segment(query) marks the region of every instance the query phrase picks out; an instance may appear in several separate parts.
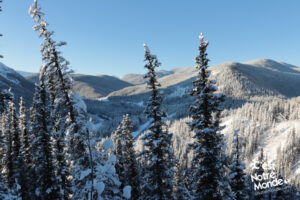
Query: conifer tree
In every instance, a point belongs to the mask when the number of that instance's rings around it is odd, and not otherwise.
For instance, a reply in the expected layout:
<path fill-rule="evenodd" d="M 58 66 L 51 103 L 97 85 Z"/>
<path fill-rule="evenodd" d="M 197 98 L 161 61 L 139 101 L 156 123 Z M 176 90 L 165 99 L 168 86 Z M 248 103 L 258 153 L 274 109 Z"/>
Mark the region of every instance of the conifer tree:
<path fill-rule="evenodd" d="M 4 164 L 5 164 L 4 160 L 6 152 L 6 139 L 5 135 L 6 127 L 5 120 L 6 118 L 5 113 L 2 113 L 1 118 L 1 122 L 0 139 L 0 177 L 4 175 L 3 174 L 5 168 Z"/>
<path fill-rule="evenodd" d="M 2 113 L 7 111 L 8 109 L 8 105 L 9 99 L 10 101 L 13 97 L 13 95 L 10 90 L 11 89 L 7 90 L 6 89 L 4 90 L 0 93 L 0 111 L 1 115 Z"/>
<path fill-rule="evenodd" d="M 34 188 L 30 187 L 32 181 L 35 181 L 30 179 L 31 175 L 31 170 L 30 166 L 32 165 L 31 158 L 30 143 L 32 138 L 30 136 L 28 129 L 26 113 L 26 108 L 23 99 L 23 97 L 20 98 L 19 117 L 19 127 L 21 139 L 21 155 L 20 160 L 22 168 L 21 171 L 21 178 L 22 196 L 23 199 L 31 199 L 29 198 L 33 196 L 33 189 Z"/>
<path fill-rule="evenodd" d="M 13 158 L 12 137 L 12 133 L 9 127 L 10 117 L 9 112 L 5 112 L 3 113 L 2 114 L 2 132 L 4 136 L 5 142 L 5 148 L 4 150 L 5 152 L 3 160 L 3 164 L 4 170 L 3 169 L 5 182 L 9 189 L 12 189 L 14 185 L 14 176 L 13 178 L 14 172 L 14 165 Z"/>
<path fill-rule="evenodd" d="M 216 82 L 213 80 L 209 80 L 209 72 L 207 71 L 209 59 L 207 59 L 206 49 L 209 43 L 204 41 L 203 35 L 201 33 L 200 38 L 201 45 L 200 43 L 199 49 L 200 55 L 196 57 L 196 68 L 199 70 L 197 79 L 193 83 L 194 89 L 191 91 L 191 95 L 196 97 L 196 101 L 190 108 L 192 118 L 192 122 L 190 124 L 191 130 L 195 131 L 194 140 L 192 147 L 194 153 L 191 165 L 192 167 L 193 196 L 197 199 L 203 199 L 218 200 L 232 198 L 228 191 L 228 181 L 225 175 L 226 170 L 225 165 L 225 155 L 223 147 L 223 135 L 220 134 L 219 120 L 221 109 L 220 104 L 223 100 L 223 95 L 215 94 L 217 88 L 214 86 Z"/>
<path fill-rule="evenodd" d="M 50 95 L 50 111 L 53 140 L 54 140 L 54 153 L 56 161 L 55 161 L 57 166 L 55 170 L 56 174 L 59 178 L 58 186 L 63 194 L 65 200 L 68 199 L 71 193 L 71 183 L 68 178 L 70 175 L 69 167 L 67 164 L 65 154 L 66 156 L 66 141 L 65 137 L 66 133 L 66 128 L 65 123 L 67 119 L 68 111 L 66 107 L 70 106 L 70 102 L 65 102 L 63 97 L 61 96 L 67 94 L 67 98 L 69 98 L 65 85 L 68 85 L 68 90 L 70 87 L 70 83 L 61 85 L 59 81 L 56 78 L 62 69 L 59 67 L 64 67 L 67 63 L 57 50 L 58 47 L 63 45 L 64 43 L 57 44 L 52 38 L 53 32 L 48 31 L 47 26 L 47 22 L 43 20 L 43 15 L 40 11 L 40 7 L 37 6 L 37 0 L 31 8 L 30 13 L 34 19 L 35 18 L 38 24 L 35 27 L 35 29 L 40 31 L 40 37 L 44 37 L 43 47 L 41 51 L 45 63 L 44 65 L 44 69 L 42 72 L 45 77 L 46 86 Z M 61 75 L 65 77 L 65 74 Z"/>
<path fill-rule="evenodd" d="M 12 136 L 12 157 L 14 164 L 14 180 L 18 175 L 17 176 L 19 168 L 20 167 L 18 162 L 20 154 L 21 144 L 20 135 L 20 131 L 18 125 L 18 120 L 16 112 L 16 109 L 14 104 L 13 99 L 9 101 L 9 117 L 10 115 L 9 122 L 9 128 L 11 132 Z"/>
<path fill-rule="evenodd" d="M 234 138 L 232 142 L 232 146 L 233 150 L 232 151 L 232 159 L 231 164 L 229 167 L 230 171 L 229 172 L 231 190 L 235 193 L 236 199 L 242 200 L 246 200 L 249 199 L 248 190 L 248 188 L 246 174 L 244 171 L 245 170 L 245 166 L 243 162 L 241 161 L 240 157 L 242 152 L 240 152 L 240 145 L 239 140 L 238 131 L 234 131 Z"/>
<path fill-rule="evenodd" d="M 99 200 L 119 200 L 123 199 L 122 196 L 120 189 L 121 183 L 119 180 L 118 175 L 116 172 L 116 168 L 115 168 L 117 160 L 116 156 L 113 153 L 113 149 L 114 149 L 112 140 L 109 138 L 103 138 L 99 143 L 98 141 L 95 147 L 98 151 L 94 151 L 94 156 L 96 163 L 95 172 L 97 175 L 95 178 L 95 183 L 97 192 L 97 196 Z"/>
<path fill-rule="evenodd" d="M 174 199 L 177 200 L 183 200 L 192 199 L 192 198 L 188 190 L 185 185 L 185 173 L 183 168 L 178 161 L 175 166 L 174 186 L 174 190 L 173 191 L 174 195 Z"/>
<path fill-rule="evenodd" d="M 14 102 L 14 98 L 13 98 L 9 100 L 9 115 L 10 117 L 9 122 L 9 126 L 10 132 L 12 135 L 12 149 L 13 169 L 13 173 L 12 171 L 13 176 L 11 182 L 12 184 L 13 182 L 13 187 L 10 189 L 13 189 L 15 194 L 18 198 L 22 198 L 24 199 L 30 196 L 28 187 L 29 182 L 27 182 L 26 166 L 25 165 L 23 156 L 21 150 L 21 137 L 20 133 L 19 124 L 18 125 L 19 120 L 16 112 L 16 108 Z"/>
<path fill-rule="evenodd" d="M 123 141 L 122 130 L 121 126 L 118 126 L 116 130 L 112 135 L 112 139 L 114 143 L 114 152 L 117 161 L 115 166 L 117 174 L 118 174 L 120 182 L 121 182 L 122 186 L 124 186 L 124 175 L 125 177 L 124 170 L 124 166 L 126 161 L 124 160 L 123 153 L 123 144 L 122 146 Z"/>
<path fill-rule="evenodd" d="M 84 180 L 80 179 L 81 172 L 91 169 L 86 143 L 87 138 L 86 117 L 86 109 L 77 108 L 80 104 L 84 104 L 78 95 L 73 95 L 71 89 L 72 85 L 71 83 L 70 72 L 68 69 L 68 62 L 59 54 L 61 54 L 58 50 L 59 47 L 65 44 L 64 42 L 58 43 L 52 39 L 53 32 L 50 32 L 47 28 L 47 23 L 43 18 L 43 14 L 41 13 L 41 9 L 37 4 L 37 0 L 35 0 L 35 3 L 31 6 L 30 11 L 31 16 L 36 20 L 37 24 L 34 29 L 40 32 L 40 37 L 44 38 L 43 48 L 41 50 L 45 64 L 44 67 L 43 74 L 46 78 L 47 86 L 50 96 L 50 101 L 52 106 L 50 115 L 53 119 L 53 132 L 55 143 L 55 152 L 58 166 L 61 167 L 56 168 L 56 172 L 60 179 L 59 185 L 64 193 L 65 200 L 70 192 L 70 185 L 68 181 L 68 167 L 64 157 L 66 146 L 68 146 L 67 152 L 71 165 L 72 175 L 74 180 L 75 188 L 74 192 L 79 193 L 78 195 L 74 194 L 74 198 L 84 198 L 88 195 L 84 189 L 91 177 Z M 64 144 L 67 139 L 68 145 Z"/>
<path fill-rule="evenodd" d="M 123 148 L 123 154 L 124 166 L 124 170 L 123 174 L 124 176 L 124 180 L 123 185 L 126 186 L 131 186 L 131 199 L 133 200 L 137 200 L 139 196 L 139 175 L 137 167 L 138 167 L 137 164 L 134 147 L 133 145 L 134 141 L 132 135 L 132 122 L 128 114 L 127 114 L 123 117 L 122 124 L 122 135 L 124 145 Z M 120 175 L 119 177 L 121 182 L 122 182 Z"/>
<path fill-rule="evenodd" d="M 24 156 L 24 162 L 27 164 L 25 165 L 29 165 L 31 164 L 30 145 L 30 135 L 28 131 L 27 119 L 26 114 L 26 108 L 24 102 L 23 97 L 20 98 L 19 113 L 19 128 L 21 132 L 22 143 L 22 147 L 21 148 Z"/>
<path fill-rule="evenodd" d="M 45 200 L 60 199 L 60 192 L 57 186 L 58 182 L 56 178 L 53 154 L 53 146 L 51 140 L 51 132 L 48 127 L 49 121 L 49 108 L 47 103 L 48 99 L 44 83 L 43 76 L 40 76 L 40 85 L 36 85 L 32 108 L 31 109 L 31 128 L 30 132 L 33 134 L 34 140 L 32 140 L 32 151 L 34 154 L 32 160 L 34 172 L 35 186 L 35 193 L 36 199 L 41 200 Z"/>
<path fill-rule="evenodd" d="M 145 112 L 150 122 L 150 126 L 146 134 L 141 137 L 144 143 L 144 149 L 141 153 L 141 155 L 146 162 L 145 163 L 143 175 L 143 182 L 141 186 L 142 194 L 140 198 L 146 200 L 155 199 L 172 199 L 172 195 L 174 170 L 174 159 L 171 140 L 173 134 L 169 134 L 165 127 L 163 118 L 166 117 L 166 113 L 161 110 L 162 98 L 158 89 L 160 85 L 157 80 L 155 69 L 161 65 L 156 56 L 151 54 L 146 44 L 144 45 L 146 66 L 144 68 L 149 69 L 144 78 L 148 79 L 147 85 L 151 92 Z"/>
<path fill-rule="evenodd" d="M 5 136 L 5 157 L 3 161 L 3 165 L 5 166 L 5 170 L 4 170 L 6 182 L 7 186 L 12 190 L 16 188 L 16 181 L 19 181 L 19 163 L 20 143 L 19 132 L 17 124 L 17 119 L 15 111 L 15 107 L 13 102 L 13 98 L 11 98 L 8 102 L 8 111 L 2 114 L 3 118 L 2 125 L 2 131 Z"/>
<path fill-rule="evenodd" d="M 0 186 L 0 199 L 6 200 L 10 200 L 16 198 L 16 196 L 12 194 L 12 190 L 9 189 L 5 183 L 8 183 L 7 179 L 9 174 L 10 174 L 8 170 L 10 165 L 6 162 L 11 160 L 7 160 L 11 155 L 11 153 L 9 157 L 7 153 L 8 142 L 6 136 L 7 136 L 8 124 L 7 113 L 5 112 L 6 113 L 2 113 L 1 118 L 1 142 L 0 140 L 1 148 L 0 156 L 1 154 L 1 163 Z"/>

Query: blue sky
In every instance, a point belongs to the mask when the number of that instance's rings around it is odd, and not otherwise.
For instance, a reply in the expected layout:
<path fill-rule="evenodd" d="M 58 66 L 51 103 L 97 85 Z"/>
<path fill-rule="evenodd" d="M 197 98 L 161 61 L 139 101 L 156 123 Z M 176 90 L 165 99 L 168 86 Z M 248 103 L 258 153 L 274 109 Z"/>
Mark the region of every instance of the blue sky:
<path fill-rule="evenodd" d="M 199 43 L 198 36 L 202 31 L 209 42 L 208 55 L 211 61 L 210 65 L 231 61 L 243 62 L 260 58 L 268 58 L 300 66 L 300 1 L 294 0 L 285 1 L 281 0 L 253 0 L 249 1 L 233 0 L 185 0 L 87 0 L 39 0 L 50 29 L 55 31 L 55 40 L 60 41 L 65 41 L 69 44 L 61 49 L 66 59 L 70 61 L 72 69 L 78 73 L 93 74 L 105 74 L 119 76 L 128 73 L 144 73 L 143 50 L 142 43 L 147 43 L 152 53 L 157 55 L 162 63 L 161 69 L 167 70 L 172 68 L 190 66 L 194 66 L 194 57 L 198 54 L 197 47 Z M 0 15 L 0 31 L 5 37 L 0 38 L 0 53 L 4 55 L 3 63 L 15 69 L 33 72 L 37 72 L 42 63 L 40 53 L 40 40 L 37 33 L 31 28 L 34 24 L 28 13 L 28 9 L 33 1 L 29 0 L 4 0 L 2 5 L 3 11 Z"/>

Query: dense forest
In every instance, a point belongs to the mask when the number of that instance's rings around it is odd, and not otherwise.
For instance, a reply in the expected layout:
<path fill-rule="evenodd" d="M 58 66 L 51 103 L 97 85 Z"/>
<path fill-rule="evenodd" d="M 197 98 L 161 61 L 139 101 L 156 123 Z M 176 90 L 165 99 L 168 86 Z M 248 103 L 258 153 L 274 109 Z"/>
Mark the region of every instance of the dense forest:
<path fill-rule="evenodd" d="M 157 56 L 152 54 L 148 46 L 144 44 L 144 57 L 146 73 L 144 77 L 149 91 L 148 100 L 143 108 L 142 121 L 148 123 L 145 131 L 139 135 L 133 135 L 133 131 L 140 122 L 134 122 L 129 113 L 124 115 L 119 123 L 114 130 L 107 129 L 100 134 L 90 116 L 84 100 L 72 90 L 72 76 L 68 61 L 63 57 L 60 49 L 66 42 L 56 42 L 53 38 L 53 32 L 49 28 L 37 0 L 35 0 L 29 11 L 35 23 L 34 29 L 42 40 L 41 54 L 44 65 L 40 68 L 39 81 L 35 85 L 35 91 L 32 103 L 29 109 L 25 106 L 24 98 L 16 99 L 10 89 L 1 91 L 0 98 L 0 199 L 7 200 L 137 200 L 289 200 L 300 200 L 300 180 L 293 176 L 293 167 L 299 162 L 300 146 L 300 127 L 293 126 L 288 135 L 282 142 L 282 146 L 278 147 L 275 158 L 269 158 L 260 144 L 261 139 L 269 134 L 277 135 L 279 123 L 296 120 L 300 117 L 299 99 L 271 99 L 266 102 L 258 102 L 246 103 L 234 110 L 224 106 L 225 96 L 218 90 L 216 81 L 211 79 L 206 51 L 209 44 L 201 33 L 200 38 L 199 53 L 195 59 L 197 76 L 187 93 L 193 100 L 184 111 L 178 109 L 178 120 L 170 121 L 164 109 L 164 100 L 157 74 L 157 68 L 161 65 Z M 229 127 L 220 120 L 229 116 L 229 112 L 234 117 Z M 189 113 L 187 117 L 180 115 L 183 113 Z M 19 105 L 14 104 L 18 101 Z"/>

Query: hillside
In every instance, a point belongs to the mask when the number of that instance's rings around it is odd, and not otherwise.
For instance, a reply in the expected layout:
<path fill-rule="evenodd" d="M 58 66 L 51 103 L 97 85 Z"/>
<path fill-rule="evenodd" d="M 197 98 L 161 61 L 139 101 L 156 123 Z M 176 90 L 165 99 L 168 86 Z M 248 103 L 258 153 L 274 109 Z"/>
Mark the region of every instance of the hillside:
<path fill-rule="evenodd" d="M 209 69 L 212 75 L 211 78 L 216 79 L 220 91 L 231 97 L 240 98 L 249 98 L 255 96 L 274 96 L 295 97 L 300 95 L 300 91 L 297 86 L 300 84 L 300 73 L 297 68 L 288 64 L 278 62 L 266 59 L 262 59 L 260 60 L 256 60 L 244 63 L 239 63 L 233 62 L 220 64 L 212 67 Z M 171 71 L 171 74 L 162 77 L 158 80 L 162 84 L 162 89 L 166 89 L 173 86 L 181 87 L 190 86 L 196 75 L 194 68 L 179 68 Z M 113 92 L 108 96 L 125 96 L 142 94 L 147 92 L 145 84 L 128 87 L 118 91 Z"/>
<path fill-rule="evenodd" d="M 282 155 L 290 153 L 289 145 L 291 145 L 291 133 L 295 132 L 296 141 L 300 141 L 300 128 L 299 124 L 300 108 L 300 88 L 300 70 L 292 65 L 267 59 L 261 59 L 242 63 L 232 62 L 220 64 L 209 68 L 211 74 L 211 78 L 217 80 L 218 90 L 226 95 L 224 106 L 225 110 L 222 116 L 222 123 L 225 127 L 222 132 L 227 140 L 227 146 L 231 145 L 232 134 L 234 130 L 240 129 L 245 161 L 247 165 L 258 155 L 260 148 L 264 148 L 265 154 L 270 161 L 279 162 L 289 162 Z M 137 140 L 137 148 L 139 148 L 139 137 L 147 128 L 149 124 L 143 114 L 148 95 L 146 84 L 141 81 L 137 82 L 131 81 L 140 79 L 143 75 L 128 75 L 121 79 L 103 75 L 95 76 L 74 74 L 74 90 L 84 97 L 90 114 L 93 118 L 99 135 L 108 135 L 115 130 L 123 114 L 130 113 L 133 121 L 134 131 L 133 135 Z M 187 68 L 177 68 L 164 73 L 159 78 L 163 96 L 163 108 L 168 112 L 169 130 L 174 133 L 174 143 L 175 153 L 180 157 L 184 156 L 188 142 L 191 141 L 191 132 L 186 124 L 189 120 L 189 107 L 194 99 L 188 94 L 192 87 L 192 83 L 197 74 L 193 67 Z M 33 84 L 27 80 L 37 81 L 37 75 L 31 75 L 26 80 L 13 70 L 1 64 L 0 87 L 5 88 L 12 87 L 17 97 L 24 94 L 28 100 L 33 91 Z M 296 177 L 300 177 L 300 158 L 296 157 L 293 161 L 293 168 L 286 172 L 288 177 L 292 174 Z M 254 141 L 259 141 L 254 146 Z M 282 163 L 276 165 L 283 165 Z"/>
<path fill-rule="evenodd" d="M 234 130 L 240 130 L 241 138 L 243 142 L 244 159 L 248 167 L 250 162 L 258 155 L 260 148 L 264 148 L 266 156 L 270 161 L 276 162 L 277 157 L 282 162 L 288 163 L 287 158 L 281 158 L 280 155 L 289 154 L 290 134 L 292 130 L 295 130 L 297 141 L 300 140 L 299 118 L 300 114 L 300 101 L 298 97 L 300 94 L 300 74 L 297 67 L 288 64 L 267 59 L 261 59 L 243 63 L 231 62 L 217 65 L 210 68 L 211 78 L 217 80 L 217 85 L 220 91 L 226 95 L 226 100 L 224 104 L 225 110 L 222 116 L 222 125 L 225 125 L 223 132 L 227 140 L 227 146 L 230 147 L 232 138 L 232 134 Z M 189 107 L 194 100 L 188 95 L 192 87 L 192 82 L 195 78 L 196 72 L 194 68 L 179 68 L 170 71 L 173 72 L 159 79 L 163 95 L 163 107 L 167 111 L 170 131 L 174 133 L 174 143 L 175 153 L 179 156 L 183 156 L 189 141 L 191 141 L 191 134 L 186 123 L 189 119 Z M 96 115 L 102 120 L 98 121 L 100 125 L 99 134 L 108 135 L 115 129 L 119 122 L 122 115 L 126 113 L 130 113 L 133 119 L 134 125 L 134 137 L 138 138 L 147 128 L 149 124 L 142 114 L 148 98 L 148 91 L 145 84 L 141 84 L 128 87 L 122 89 L 111 93 L 100 101 L 96 101 L 88 102 L 90 112 Z M 294 175 L 293 180 L 300 175 L 300 156 L 294 159 L 294 165 L 292 171 L 287 171 L 287 176 Z M 140 143 L 137 139 L 137 149 Z M 278 167 L 283 163 L 277 163 Z M 282 154 L 277 155 L 278 151 Z M 255 141 L 259 142 L 254 145 Z"/>
<path fill-rule="evenodd" d="M 78 74 L 73 74 L 73 80 L 74 78 L 73 87 L 74 91 L 80 94 L 81 97 L 88 99 L 92 99 L 96 100 L 107 95 L 112 92 L 115 91 L 122 89 L 126 87 L 132 86 L 133 85 L 129 83 L 121 80 L 115 77 L 106 75 L 97 75 L 97 76 Z M 33 74 L 31 75 L 26 77 L 26 79 L 31 81 L 34 82 L 38 82 L 38 74 Z"/>
<path fill-rule="evenodd" d="M 121 80 L 131 83 L 135 85 L 137 85 L 145 83 L 144 75 L 142 74 L 126 74 L 120 78 Z M 173 72 L 173 71 L 172 71 L 161 70 L 157 71 L 157 76 L 160 77 L 166 76 L 174 73 Z"/>
<path fill-rule="evenodd" d="M 1 92 L 2 90 L 11 88 L 12 91 L 15 95 L 16 104 L 18 102 L 20 97 L 23 96 L 25 101 L 27 105 L 31 104 L 32 98 L 33 98 L 34 88 L 34 84 L 26 79 L 14 70 L 8 67 L 2 63 L 0 61 L 0 88 Z"/>

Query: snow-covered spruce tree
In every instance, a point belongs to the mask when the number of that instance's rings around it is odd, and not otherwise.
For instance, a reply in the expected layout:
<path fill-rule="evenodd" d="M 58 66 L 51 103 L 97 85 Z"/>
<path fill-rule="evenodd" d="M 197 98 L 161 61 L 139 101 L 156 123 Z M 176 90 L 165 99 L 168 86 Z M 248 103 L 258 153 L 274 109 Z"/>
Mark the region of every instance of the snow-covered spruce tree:
<path fill-rule="evenodd" d="M 35 20 L 37 24 L 34 28 L 40 33 L 40 37 L 44 38 L 41 51 L 43 57 L 43 61 L 45 62 L 42 73 L 45 78 L 45 85 L 50 95 L 50 109 L 52 136 L 54 147 L 55 162 L 57 167 L 55 169 L 56 176 L 58 177 L 58 186 L 64 198 L 65 199 L 69 199 L 71 192 L 71 183 L 69 179 L 70 175 L 69 167 L 66 161 L 66 141 L 65 137 L 66 133 L 66 121 L 68 117 L 68 109 L 71 105 L 68 93 L 70 89 L 70 80 L 67 85 L 68 87 L 66 91 L 65 85 L 61 84 L 62 83 L 55 78 L 59 75 L 63 76 L 62 71 L 65 64 L 65 60 L 60 56 L 60 52 L 57 52 L 57 48 L 64 44 L 62 43 L 57 44 L 52 38 L 53 32 L 48 31 L 47 26 L 47 22 L 43 19 L 43 15 L 41 12 L 41 8 L 37 4 L 36 0 L 31 7 L 29 11 L 31 15 Z M 65 101 L 65 96 L 68 100 L 68 102 Z"/>
<path fill-rule="evenodd" d="M 26 108 L 24 102 L 23 97 L 20 98 L 19 113 L 19 128 L 21 132 L 22 145 L 21 149 L 24 156 L 24 162 L 28 165 L 32 164 L 31 163 L 30 146 L 30 134 L 28 130 L 27 120 L 26 113 Z"/>
<path fill-rule="evenodd" d="M 132 122 L 128 114 L 126 114 L 123 118 L 122 122 L 123 150 L 124 168 L 124 172 L 122 173 L 124 181 L 122 182 L 120 174 L 119 177 L 122 184 L 123 182 L 123 186 L 130 186 L 131 188 L 131 198 L 132 200 L 136 200 L 140 197 L 139 190 L 139 183 L 140 185 L 139 178 L 140 180 L 138 169 L 136 157 L 134 147 L 133 145 L 134 141 L 132 135 Z"/>
<path fill-rule="evenodd" d="M 8 112 L 4 112 L 3 114 L 2 112 L 2 133 L 4 137 L 4 145 L 5 143 L 4 152 L 5 152 L 4 155 L 2 163 L 3 165 L 3 170 L 2 170 L 5 182 L 8 188 L 12 188 L 14 184 L 14 176 L 13 178 L 14 170 L 13 172 L 14 164 L 12 154 L 13 154 L 12 149 L 12 134 L 9 127 L 10 116 Z"/>
<path fill-rule="evenodd" d="M 31 177 L 30 166 L 32 165 L 31 158 L 30 143 L 32 138 L 28 130 L 27 120 L 26 113 L 26 108 L 23 99 L 23 97 L 20 98 L 19 109 L 19 127 L 21 139 L 21 154 L 20 161 L 23 168 L 21 174 L 22 172 L 21 180 L 22 186 L 21 184 L 23 196 L 21 197 L 24 199 L 31 199 L 29 198 L 33 196 L 33 189 L 30 185 L 32 181 L 30 178 Z"/>
<path fill-rule="evenodd" d="M 13 93 L 12 95 L 10 88 L 9 90 L 4 89 L 6 90 L 3 90 L 0 94 L 0 114 L 4 113 L 2 112 L 7 112 L 8 110 L 9 104 L 8 106 L 9 99 L 10 101 L 13 97 Z"/>
<path fill-rule="evenodd" d="M 15 110 L 14 106 L 13 99 L 10 99 L 8 104 L 9 104 L 7 112 L 3 113 L 2 112 L 3 117 L 2 126 L 2 133 L 4 134 L 5 138 L 5 146 L 6 144 L 5 151 L 5 157 L 3 163 L 5 169 L 4 170 L 5 178 L 7 186 L 12 190 L 15 185 L 15 180 L 17 177 L 17 173 L 18 165 L 17 160 L 18 162 L 18 156 L 20 148 L 20 141 L 18 137 L 18 131 L 14 125 L 16 121 L 14 121 L 16 116 L 15 115 Z"/>
<path fill-rule="evenodd" d="M 12 97 L 9 101 L 9 125 L 10 132 L 12 135 L 12 152 L 13 166 L 12 179 L 10 183 L 14 184 L 12 188 L 15 192 L 15 196 L 16 195 L 23 198 L 29 197 L 29 182 L 27 182 L 26 174 L 26 170 L 23 156 L 21 152 L 21 141 L 19 125 L 18 123 L 19 121 L 16 110 L 16 108 Z"/>
<path fill-rule="evenodd" d="M 1 166 L 0 183 L 0 199 L 7 200 L 13 199 L 12 196 L 10 188 L 9 190 L 5 182 L 7 183 L 7 180 L 6 180 L 8 173 L 7 173 L 8 168 L 6 168 L 10 165 L 7 165 L 7 159 L 8 157 L 6 153 L 7 153 L 7 146 L 8 142 L 6 136 L 7 136 L 8 124 L 7 115 L 6 113 L 2 113 L 1 118 L 1 128 L 0 145 L 1 143 L 0 150 L 1 161 L 0 168 Z"/>
<path fill-rule="evenodd" d="M 144 149 L 141 153 L 142 160 L 146 160 L 142 177 L 141 189 L 142 193 L 140 199 L 147 200 L 157 200 L 172 199 L 174 168 L 174 158 L 171 139 L 173 134 L 169 134 L 164 125 L 164 117 L 166 117 L 166 113 L 161 110 L 162 98 L 158 89 L 160 85 L 157 81 L 157 78 L 155 70 L 160 64 L 156 56 L 151 54 L 146 44 L 144 45 L 146 66 L 144 67 L 149 70 L 144 77 L 148 80 L 147 84 L 151 94 L 146 108 L 145 113 L 150 121 L 150 126 L 147 132 L 142 137 Z"/>
<path fill-rule="evenodd" d="M 71 161 L 72 173 L 76 190 L 74 192 L 74 199 L 84 199 L 88 196 L 92 189 L 91 186 L 91 181 L 96 177 L 93 177 L 91 163 L 95 161 L 90 160 L 91 157 L 89 155 L 87 141 L 88 143 L 89 132 L 87 126 L 87 109 L 85 104 L 78 94 L 75 94 L 71 99 L 71 104 L 73 108 L 73 115 L 74 119 L 72 120 L 70 115 L 68 116 L 67 121 L 68 125 L 67 126 L 66 133 L 67 133 L 70 158 Z"/>
<path fill-rule="evenodd" d="M 190 94 L 196 97 L 196 101 L 190 108 L 192 120 L 190 123 L 191 130 L 195 132 L 193 144 L 190 145 L 193 150 L 193 157 L 191 165 L 192 167 L 193 186 L 192 193 L 195 199 L 199 200 L 206 199 L 215 200 L 230 199 L 232 195 L 229 190 L 228 179 L 225 175 L 226 170 L 225 161 L 226 157 L 224 151 L 223 135 L 220 133 L 219 120 L 221 110 L 222 110 L 219 104 L 223 101 L 223 95 L 215 93 L 218 89 L 214 86 L 216 82 L 213 80 L 209 80 L 208 63 L 206 49 L 209 43 L 204 41 L 203 35 L 201 33 L 200 38 L 201 43 L 199 47 L 200 55 L 196 57 L 196 69 L 199 70 L 197 79 L 193 83 L 194 87 Z"/>
<path fill-rule="evenodd" d="M 1 174 L 5 171 L 3 171 L 4 167 L 4 161 L 6 150 L 6 140 L 4 132 L 6 131 L 5 118 L 6 118 L 5 113 L 2 113 L 1 117 L 1 121 L 0 138 L 0 176 L 1 178 L 3 174 Z"/>
<path fill-rule="evenodd" d="M 86 129 L 87 116 L 86 109 L 82 109 L 85 105 L 78 95 L 73 95 L 71 90 L 72 86 L 71 83 L 70 72 L 68 69 L 68 63 L 60 54 L 58 48 L 66 43 L 56 43 L 52 38 L 52 32 L 47 30 L 47 22 L 43 19 L 40 7 L 37 6 L 37 1 L 35 0 L 35 3 L 31 6 L 30 13 L 37 23 L 35 29 L 40 31 L 40 36 L 44 38 L 44 41 L 42 51 L 43 59 L 45 63 L 45 68 L 44 73 L 47 78 L 47 87 L 50 94 L 50 101 L 53 105 L 51 115 L 54 119 L 54 138 L 58 141 L 64 141 L 65 134 L 67 135 L 68 149 L 67 148 L 68 158 L 71 164 L 71 173 L 73 177 L 74 189 L 75 194 L 73 196 L 74 199 L 79 198 L 83 199 L 87 197 L 91 188 L 88 189 L 89 183 L 92 179 L 91 175 L 85 176 L 82 179 L 81 172 L 91 169 L 87 147 L 87 127 Z M 67 170 L 57 170 L 57 174 L 61 177 L 66 176 Z M 64 182 L 61 187 L 66 186 L 66 188 L 62 188 L 63 191 L 69 191 L 68 184 Z M 63 154 L 63 148 L 56 147 L 56 151 L 61 154 Z M 64 142 L 55 142 L 58 144 L 64 145 Z M 60 180 L 67 180 L 65 177 Z"/>
<path fill-rule="evenodd" d="M 0 103 L 1 125 L 1 134 L 0 149 L 1 167 L 0 188 L 0 193 L 3 194 L 3 199 L 8 199 L 11 197 L 15 197 L 17 196 L 12 196 L 12 190 L 8 188 L 10 182 L 11 187 L 13 187 L 13 167 L 12 146 L 12 135 L 10 130 L 9 127 L 10 118 L 9 113 L 9 106 L 8 102 L 13 99 L 13 94 L 9 91 L 11 90 L 3 90 L 0 94 Z"/>
<path fill-rule="evenodd" d="M 94 183 L 98 200 L 123 200 L 122 195 L 120 189 L 121 183 L 119 180 L 118 175 L 115 168 L 117 160 L 116 156 L 113 153 L 114 148 L 113 147 L 113 141 L 109 138 L 103 138 L 100 142 L 96 142 L 95 150 L 93 155 L 96 164 L 95 169 L 95 174 L 97 174 Z"/>
<path fill-rule="evenodd" d="M 173 189 L 174 199 L 177 200 L 185 200 L 192 199 L 192 198 L 189 191 L 188 190 L 185 185 L 185 173 L 183 168 L 180 164 L 180 162 L 176 162 L 175 169 L 174 184 L 174 191 Z"/>
<path fill-rule="evenodd" d="M 124 166 L 126 161 L 124 160 L 123 153 L 123 147 L 122 142 L 123 144 L 122 130 L 121 126 L 118 126 L 116 130 L 112 135 L 112 140 L 114 144 L 114 152 L 113 152 L 116 157 L 116 159 L 117 161 L 115 166 L 117 174 L 118 174 L 120 182 L 124 186 L 125 177 L 124 170 Z"/>
<path fill-rule="evenodd" d="M 233 147 L 232 154 L 232 159 L 230 167 L 229 165 L 230 172 L 229 170 L 230 185 L 233 192 L 235 193 L 236 199 L 242 200 L 246 200 L 249 199 L 249 194 L 248 196 L 249 191 L 247 181 L 246 173 L 244 172 L 245 168 L 245 164 L 241 161 L 240 157 L 241 155 L 238 131 L 234 131 L 234 138 L 232 142 L 232 149 Z"/>
<path fill-rule="evenodd" d="M 60 193 L 59 189 L 57 185 L 58 181 L 55 174 L 55 167 L 53 155 L 53 147 L 51 137 L 51 131 L 48 126 L 50 118 L 49 119 L 50 113 L 48 103 L 48 98 L 44 82 L 44 78 L 42 74 L 40 74 L 40 84 L 35 86 L 35 92 L 32 106 L 30 112 L 31 118 L 30 131 L 34 138 L 31 142 L 31 147 L 33 155 L 32 158 L 32 168 L 34 169 L 33 176 L 35 180 L 35 185 L 34 183 L 35 191 L 35 198 L 39 200 L 44 200 L 61 199 Z"/>

